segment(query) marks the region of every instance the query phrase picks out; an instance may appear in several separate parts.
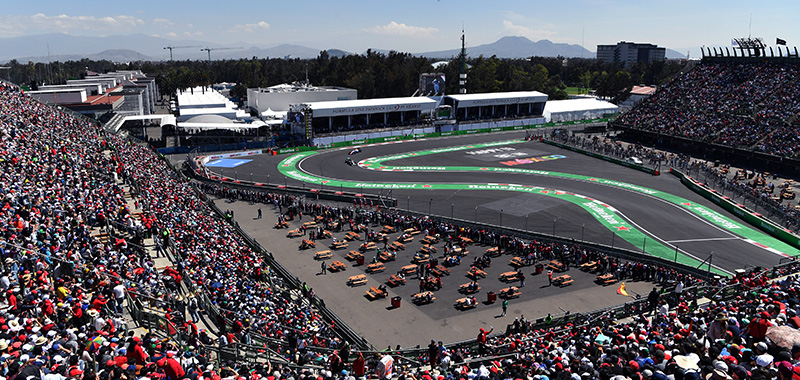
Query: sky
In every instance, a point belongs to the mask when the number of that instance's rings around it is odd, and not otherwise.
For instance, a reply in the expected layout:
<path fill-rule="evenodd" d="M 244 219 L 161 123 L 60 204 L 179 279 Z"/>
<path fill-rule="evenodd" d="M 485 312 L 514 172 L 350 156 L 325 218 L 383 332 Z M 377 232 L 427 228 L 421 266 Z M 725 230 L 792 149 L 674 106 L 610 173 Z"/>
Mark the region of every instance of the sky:
<path fill-rule="evenodd" d="M 524 36 L 534 41 L 545 39 L 555 42 L 581 45 L 594 52 L 597 44 L 614 44 L 620 41 L 649 42 L 695 56 L 699 55 L 698 46 L 730 46 L 732 37 L 763 37 L 767 45 L 774 45 L 776 37 L 786 40 L 789 46 L 800 46 L 800 1 L 678 0 L 665 1 L 651 0 L 626 1 L 622 0 L 508 0 L 415 0 L 393 1 L 372 0 L 236 1 L 179 0 L 102 1 L 33 0 L 35 1 L 6 1 L 0 14 L 0 38 L 51 33 L 97 36 L 143 34 L 178 40 L 188 39 L 221 44 L 268 47 L 284 44 L 296 44 L 319 49 L 339 49 L 360 53 L 368 48 L 420 52 L 459 48 L 462 25 L 466 33 L 467 47 L 493 42 L 504 36 Z"/>

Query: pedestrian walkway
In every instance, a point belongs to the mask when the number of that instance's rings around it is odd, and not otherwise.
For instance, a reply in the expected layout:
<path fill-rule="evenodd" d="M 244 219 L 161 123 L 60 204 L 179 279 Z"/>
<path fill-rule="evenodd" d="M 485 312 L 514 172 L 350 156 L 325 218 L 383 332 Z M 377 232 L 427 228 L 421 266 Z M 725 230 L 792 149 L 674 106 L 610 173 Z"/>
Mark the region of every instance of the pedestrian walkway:
<path fill-rule="evenodd" d="M 146 235 L 142 240 L 141 248 L 145 250 L 153 263 L 153 267 L 160 273 L 167 267 L 174 267 L 179 263 L 172 262 L 170 258 L 165 253 L 167 247 L 162 248 L 161 254 L 156 245 L 155 236 L 150 235 Z M 143 211 L 141 207 L 141 200 L 129 185 L 117 179 L 117 184 L 123 189 L 124 197 L 128 209 L 131 215 L 136 219 L 134 223 L 140 223 Z M 128 330 L 133 330 L 137 336 L 141 336 L 149 331 L 145 328 L 138 325 L 133 319 L 128 307 L 123 307 L 123 317 L 127 322 L 127 326 Z M 205 313 L 200 311 L 201 320 L 194 321 L 199 330 L 205 329 L 209 334 L 212 339 L 216 339 L 218 334 L 218 329 L 212 323 L 208 322 Z M 112 236 L 109 231 L 116 229 L 112 226 L 106 229 L 94 228 L 91 234 L 107 244 L 113 244 Z M 187 287 L 185 283 L 181 281 L 179 289 L 181 298 L 187 299 L 191 292 Z M 164 317 L 166 311 L 155 308 L 147 308 L 147 310 Z M 188 321 L 190 317 L 186 315 Z M 122 306 L 128 306 L 127 303 Z"/>

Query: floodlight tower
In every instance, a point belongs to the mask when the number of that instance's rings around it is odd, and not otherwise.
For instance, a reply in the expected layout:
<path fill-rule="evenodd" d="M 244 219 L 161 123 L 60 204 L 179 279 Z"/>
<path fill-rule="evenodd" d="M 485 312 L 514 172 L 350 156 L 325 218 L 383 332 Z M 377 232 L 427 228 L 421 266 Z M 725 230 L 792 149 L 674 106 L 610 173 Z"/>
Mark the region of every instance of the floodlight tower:
<path fill-rule="evenodd" d="M 461 51 L 461 56 L 459 82 L 459 94 L 466 94 L 467 90 L 466 89 L 467 76 L 466 71 L 466 62 L 465 35 L 463 25 L 462 28 L 462 33 L 461 40 L 462 44 Z"/>

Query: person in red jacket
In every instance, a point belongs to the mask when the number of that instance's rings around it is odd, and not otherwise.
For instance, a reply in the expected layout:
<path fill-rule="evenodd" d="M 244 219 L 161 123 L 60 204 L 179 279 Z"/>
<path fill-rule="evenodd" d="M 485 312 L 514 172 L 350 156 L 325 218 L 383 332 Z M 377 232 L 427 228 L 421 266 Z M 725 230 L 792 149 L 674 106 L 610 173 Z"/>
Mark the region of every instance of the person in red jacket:
<path fill-rule="evenodd" d="M 365 375 L 365 360 L 362 353 L 357 351 L 356 358 L 353 363 L 353 372 L 355 376 L 355 377 L 359 378 Z"/>
<path fill-rule="evenodd" d="M 486 346 L 487 342 L 487 335 L 492 333 L 493 332 L 493 328 L 492 326 L 488 332 L 481 328 L 477 338 L 478 347 L 479 355 L 483 355 L 482 356 L 487 354 Z"/>
<path fill-rule="evenodd" d="M 177 360 L 175 360 L 171 352 L 167 353 L 167 357 L 160 359 L 157 363 L 158 366 L 163 369 L 167 380 L 178 380 L 182 379 L 186 375 L 185 371 Z"/>
<path fill-rule="evenodd" d="M 764 341 L 768 327 L 772 326 L 772 324 L 769 320 L 769 314 L 767 311 L 763 311 L 749 323 L 747 327 L 747 331 L 752 338 L 754 342 Z"/>
<path fill-rule="evenodd" d="M 18 304 L 17 299 L 12 290 L 8 290 L 7 293 L 7 297 L 8 303 L 12 312 L 17 310 Z"/>
<path fill-rule="evenodd" d="M 102 294 L 98 295 L 94 301 L 92 301 L 92 308 L 98 311 L 101 311 L 102 309 L 108 302 Z"/>
<path fill-rule="evenodd" d="M 136 365 L 145 365 L 149 356 L 140 343 L 141 343 L 141 339 L 138 337 L 134 337 L 128 346 L 127 350 L 126 355 L 129 360 L 132 359 Z"/>

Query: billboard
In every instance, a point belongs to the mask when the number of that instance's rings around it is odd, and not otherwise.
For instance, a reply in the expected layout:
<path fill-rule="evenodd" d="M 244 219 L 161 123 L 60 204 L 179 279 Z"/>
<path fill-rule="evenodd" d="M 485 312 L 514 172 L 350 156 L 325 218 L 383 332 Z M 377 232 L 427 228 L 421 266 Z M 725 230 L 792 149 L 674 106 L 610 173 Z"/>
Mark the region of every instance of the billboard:
<path fill-rule="evenodd" d="M 419 93 L 424 96 L 428 96 L 445 95 L 445 82 L 446 82 L 444 73 L 424 73 L 420 75 Z"/>

